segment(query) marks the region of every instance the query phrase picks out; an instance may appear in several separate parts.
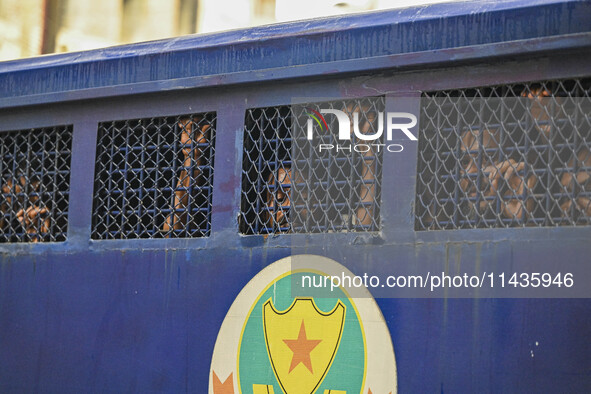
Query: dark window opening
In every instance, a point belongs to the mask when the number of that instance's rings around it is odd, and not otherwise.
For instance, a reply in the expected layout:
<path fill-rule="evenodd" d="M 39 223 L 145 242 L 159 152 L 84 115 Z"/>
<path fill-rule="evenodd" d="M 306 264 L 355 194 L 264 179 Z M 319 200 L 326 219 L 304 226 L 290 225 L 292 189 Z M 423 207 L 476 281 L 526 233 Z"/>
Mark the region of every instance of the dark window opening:
<path fill-rule="evenodd" d="M 6 132 L 0 134 L 0 168 L 2 200 L 0 206 L 0 242 L 53 242 L 66 241 L 68 221 L 68 204 L 70 189 L 70 170 L 72 135 L 72 126 L 57 126 L 35 129 Z"/>
<path fill-rule="evenodd" d="M 211 214 L 216 113 L 206 113 L 176 116 L 105 122 L 99 124 L 95 178 L 92 239 L 175 238 L 185 238 L 209 236 L 211 228 Z"/>
<path fill-rule="evenodd" d="M 425 93 L 422 100 L 415 210 L 415 230 L 424 230 L 538 226 L 589 225 L 591 217 L 591 79 L 577 79 L 540 82 Z"/>
<path fill-rule="evenodd" d="M 339 232 L 378 231 L 380 223 L 380 199 L 382 171 L 382 151 L 352 135 L 347 139 L 339 139 L 339 124 L 336 116 L 329 114 L 321 115 L 321 109 L 338 109 L 348 116 L 353 131 L 353 119 L 357 118 L 359 133 L 376 134 L 378 126 L 378 117 L 383 115 L 385 105 L 383 98 L 379 97 L 311 104 L 250 109 L 246 112 L 245 127 L 240 231 L 244 234 L 316 233 Z M 311 130 L 311 139 L 307 139 L 309 126 Z M 380 139 L 372 143 L 382 143 Z"/>

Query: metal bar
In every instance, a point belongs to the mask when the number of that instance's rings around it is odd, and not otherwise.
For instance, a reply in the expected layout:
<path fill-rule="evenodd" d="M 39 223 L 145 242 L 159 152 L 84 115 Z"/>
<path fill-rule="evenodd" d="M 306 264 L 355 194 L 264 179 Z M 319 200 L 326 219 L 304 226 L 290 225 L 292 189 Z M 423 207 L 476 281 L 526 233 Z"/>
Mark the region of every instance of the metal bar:
<path fill-rule="evenodd" d="M 142 150 L 140 153 L 140 168 L 143 170 L 139 172 L 140 180 L 140 187 L 133 191 L 139 194 L 139 202 L 137 211 L 138 221 L 136 225 L 136 235 L 141 236 L 142 217 L 144 196 L 144 192 L 143 187 L 145 179 L 145 159 L 146 151 Z M 141 145 L 144 146 L 146 145 L 146 137 L 148 130 L 145 125 L 141 124 L 140 126 L 141 130 Z"/>
<path fill-rule="evenodd" d="M 157 147 L 163 147 L 155 149 L 156 156 L 154 165 L 156 167 L 154 183 L 154 188 L 145 190 L 152 193 L 153 200 L 155 205 L 158 206 L 160 200 L 164 201 L 165 206 L 166 204 L 166 196 L 162 200 L 159 195 L 167 192 L 163 190 L 159 193 L 160 179 L 161 172 L 158 169 L 163 161 L 162 151 L 164 144 L 164 139 L 161 132 L 156 133 Z M 158 220 L 163 210 L 154 209 L 154 212 L 148 212 L 151 216 L 152 227 L 154 231 L 152 235 L 156 234 L 160 234 L 160 229 L 158 224 Z M 167 219 L 165 215 L 161 225 L 164 226 Z M 168 167 L 161 169 L 165 171 L 169 169 Z M 173 133 L 175 125 L 172 125 Z"/>

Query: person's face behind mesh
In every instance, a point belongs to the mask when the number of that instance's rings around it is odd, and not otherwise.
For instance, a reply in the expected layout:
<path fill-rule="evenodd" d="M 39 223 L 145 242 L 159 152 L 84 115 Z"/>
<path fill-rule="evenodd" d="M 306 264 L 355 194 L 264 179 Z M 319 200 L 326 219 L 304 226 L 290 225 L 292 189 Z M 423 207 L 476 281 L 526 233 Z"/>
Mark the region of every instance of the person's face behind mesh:
<path fill-rule="evenodd" d="M 27 193 L 27 179 L 23 176 L 18 176 L 18 182 L 15 183 L 12 178 L 8 178 L 2 185 L 2 193 L 4 197 L 3 199 L 9 206 L 12 202 L 12 197 L 16 196 L 22 201 L 23 199 L 21 193 Z M 33 179 L 29 184 L 29 192 L 38 192 L 40 184 L 40 181 L 37 179 Z M 35 195 L 33 196 L 29 196 L 29 201 L 32 203 L 36 203 L 40 197 Z"/>
<path fill-rule="evenodd" d="M 556 97 L 552 98 L 552 92 L 546 88 L 540 87 L 532 87 L 531 90 L 522 92 L 520 96 L 528 98 L 531 101 L 529 110 L 530 110 L 531 117 L 538 131 L 542 133 L 544 143 L 549 142 L 550 134 L 552 127 L 552 117 L 551 119 L 553 101 L 559 106 L 563 99 Z"/>
<path fill-rule="evenodd" d="M 197 152 L 197 148 L 195 144 L 205 143 L 208 139 L 208 132 L 210 125 L 204 122 L 203 117 L 199 116 L 192 119 L 184 118 L 179 121 L 179 126 L 181 130 L 180 142 L 182 147 L 183 154 L 187 157 L 191 154 L 191 150 Z"/>
<path fill-rule="evenodd" d="M 280 169 L 270 174 L 268 178 L 268 183 L 269 187 L 267 191 L 266 204 L 267 208 L 266 215 L 266 220 L 267 226 L 275 231 L 288 231 L 289 223 L 289 212 L 291 205 L 291 169 L 280 168 Z"/>

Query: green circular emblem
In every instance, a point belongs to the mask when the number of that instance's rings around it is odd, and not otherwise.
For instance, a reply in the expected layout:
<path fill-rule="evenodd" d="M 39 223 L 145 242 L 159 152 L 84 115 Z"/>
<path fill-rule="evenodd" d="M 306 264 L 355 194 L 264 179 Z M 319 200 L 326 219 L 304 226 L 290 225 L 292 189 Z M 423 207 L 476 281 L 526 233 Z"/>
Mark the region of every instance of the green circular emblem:
<path fill-rule="evenodd" d="M 321 256 L 305 255 L 298 257 L 298 268 L 293 270 L 290 256 L 272 264 L 254 277 L 237 297 L 227 314 L 218 335 L 211 364 L 209 392 L 214 394 L 235 393 L 318 393 L 327 394 L 396 392 L 396 366 L 388 329 L 377 305 L 368 292 L 366 297 L 353 299 L 341 288 L 334 289 L 329 298 L 309 296 L 299 291 L 293 296 L 293 286 L 299 286 L 307 280 L 319 282 L 327 273 L 337 270 L 351 274 L 342 265 Z M 302 267 L 302 260 L 307 267 Z"/>

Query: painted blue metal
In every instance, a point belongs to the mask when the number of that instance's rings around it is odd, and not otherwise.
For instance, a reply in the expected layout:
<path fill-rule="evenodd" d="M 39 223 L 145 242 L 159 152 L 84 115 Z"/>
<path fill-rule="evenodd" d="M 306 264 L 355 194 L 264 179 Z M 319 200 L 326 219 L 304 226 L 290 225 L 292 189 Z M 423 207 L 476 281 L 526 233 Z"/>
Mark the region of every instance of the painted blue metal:
<path fill-rule="evenodd" d="M 591 228 L 526 228 L 417 232 L 413 231 L 412 203 L 415 197 L 416 145 L 408 145 L 402 153 L 384 156 L 381 217 L 382 232 L 364 234 L 286 234 L 275 237 L 238 235 L 244 117 L 248 108 L 290 104 L 293 97 L 349 97 L 386 95 L 386 109 L 420 114 L 420 91 L 591 75 L 591 3 L 582 1 L 512 1 L 447 4 L 279 25 L 70 54 L 0 63 L 0 132 L 61 124 L 74 124 L 68 236 L 66 243 L 0 244 L 0 392 L 206 392 L 213 346 L 222 320 L 239 291 L 260 270 L 282 257 L 307 252 L 334 258 L 356 274 L 412 274 L 415 267 L 429 267 L 436 271 L 480 272 L 486 270 L 530 272 L 561 267 L 564 261 L 580 261 L 581 279 L 591 254 Z M 588 392 L 591 388 L 591 302 L 587 299 L 381 299 L 377 299 L 393 338 L 400 392 Z M 216 111 L 216 147 L 211 236 L 195 239 L 91 241 L 94 166 L 98 122 Z"/>
<path fill-rule="evenodd" d="M 10 98 L 38 95 L 50 95 L 43 100 L 33 99 L 32 104 L 57 100 L 52 94 L 61 93 L 59 99 L 67 98 L 73 92 L 78 92 L 71 99 L 93 97 L 88 93 L 80 97 L 80 91 L 109 87 L 110 94 L 118 94 L 112 88 L 117 87 L 127 94 L 136 92 L 132 85 L 149 83 L 155 91 L 170 86 L 174 89 L 207 86 L 269 79 L 282 79 L 296 76 L 305 77 L 321 74 L 350 71 L 347 63 L 356 60 L 366 64 L 371 59 L 383 60 L 382 67 L 397 67 L 397 55 L 423 53 L 424 62 L 430 63 L 492 56 L 497 51 L 518 54 L 528 45 L 543 50 L 552 47 L 553 36 L 562 36 L 561 48 L 588 46 L 591 21 L 591 3 L 584 1 L 527 1 L 475 2 L 461 5 L 444 4 L 277 25 L 199 36 L 191 36 L 85 52 L 5 62 L 0 67 L 0 104 L 7 105 Z M 462 48 L 461 52 L 442 57 L 437 51 Z M 500 43 L 511 43 L 510 48 L 497 48 Z M 358 63 L 351 71 L 361 71 Z M 303 75 L 297 71 L 306 66 Z M 21 105 L 29 102 L 18 100 Z"/>

